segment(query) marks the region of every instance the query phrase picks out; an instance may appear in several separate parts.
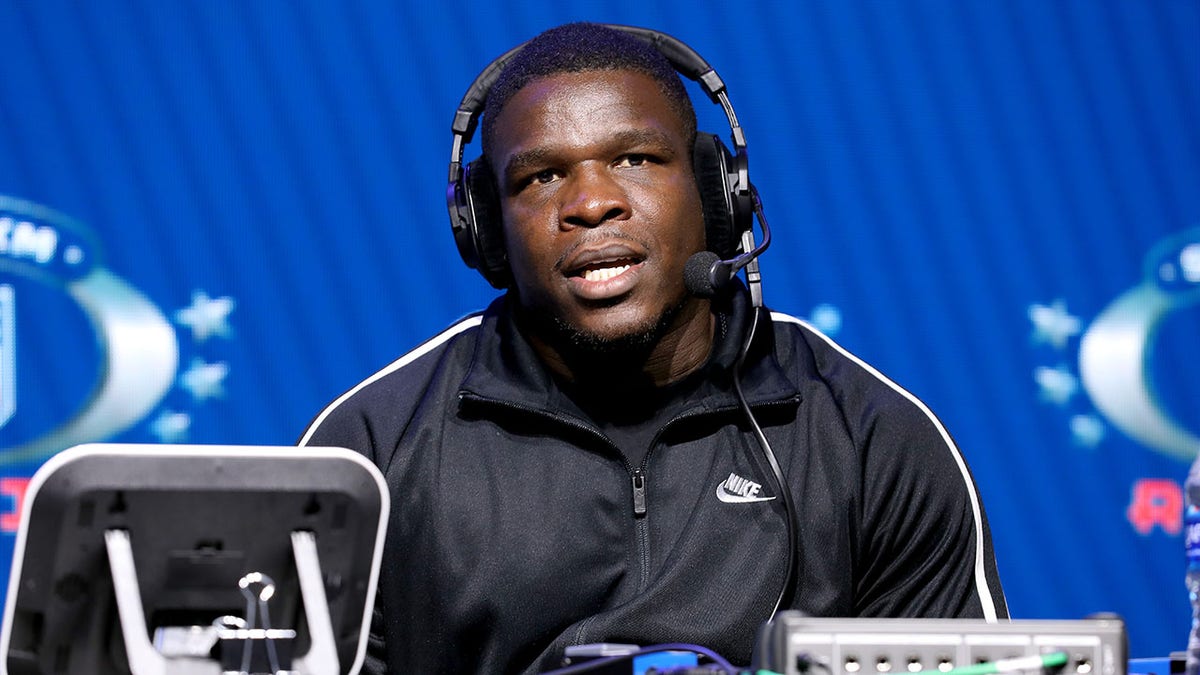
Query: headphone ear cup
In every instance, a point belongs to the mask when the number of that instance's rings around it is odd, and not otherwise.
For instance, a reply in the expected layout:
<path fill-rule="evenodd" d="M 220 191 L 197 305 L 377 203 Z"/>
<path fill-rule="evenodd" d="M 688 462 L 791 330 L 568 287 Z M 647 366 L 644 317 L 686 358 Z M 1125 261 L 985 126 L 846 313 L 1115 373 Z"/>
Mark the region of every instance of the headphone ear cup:
<path fill-rule="evenodd" d="M 707 249 L 724 259 L 733 258 L 741 239 L 741 232 L 736 223 L 732 190 L 729 184 L 728 169 L 731 162 L 730 153 L 717 135 L 700 132 L 696 136 L 693 151 L 693 163 L 694 173 L 701 200 L 705 224 Z"/>
<path fill-rule="evenodd" d="M 505 247 L 499 198 L 493 173 L 488 162 L 482 157 L 471 162 L 465 167 L 462 181 L 464 186 L 465 207 L 468 214 L 468 232 L 456 237 L 462 257 L 468 265 L 477 269 L 492 286 L 499 289 L 507 288 L 511 283 L 511 275 Z"/>

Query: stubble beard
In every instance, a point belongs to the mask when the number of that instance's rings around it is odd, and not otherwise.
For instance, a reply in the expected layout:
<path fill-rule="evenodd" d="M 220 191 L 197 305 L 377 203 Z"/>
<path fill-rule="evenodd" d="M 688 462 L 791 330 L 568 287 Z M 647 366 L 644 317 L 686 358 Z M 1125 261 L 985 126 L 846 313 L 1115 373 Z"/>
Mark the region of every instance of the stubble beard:
<path fill-rule="evenodd" d="M 619 336 L 610 336 L 591 331 L 570 323 L 560 316 L 556 315 L 551 318 L 552 328 L 556 343 L 567 348 L 569 353 L 583 359 L 591 357 L 603 357 L 606 362 L 618 357 L 628 357 L 632 360 L 647 355 L 671 327 L 686 305 L 688 299 L 686 295 L 673 304 L 665 308 L 657 318 L 649 320 Z"/>
<path fill-rule="evenodd" d="M 644 378 L 643 369 L 654 349 L 669 332 L 688 304 L 690 297 L 685 291 L 677 301 L 668 306 L 658 315 L 618 335 L 612 335 L 586 329 L 565 319 L 557 313 L 525 307 L 518 303 L 518 316 L 539 340 L 552 350 L 569 370 L 572 378 L 578 381 L 631 382 Z"/>

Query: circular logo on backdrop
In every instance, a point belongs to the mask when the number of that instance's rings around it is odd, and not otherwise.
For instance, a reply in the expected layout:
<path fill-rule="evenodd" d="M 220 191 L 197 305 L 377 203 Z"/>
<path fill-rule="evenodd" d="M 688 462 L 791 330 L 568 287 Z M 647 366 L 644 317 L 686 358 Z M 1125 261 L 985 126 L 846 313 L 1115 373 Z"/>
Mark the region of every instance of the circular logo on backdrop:
<path fill-rule="evenodd" d="M 1175 375 L 1193 364 L 1159 364 L 1155 348 L 1163 337 L 1163 328 L 1182 312 L 1200 305 L 1200 229 L 1192 229 L 1164 239 L 1146 253 L 1142 281 L 1113 299 L 1085 329 L 1083 321 L 1068 310 L 1066 301 L 1060 298 L 1047 305 L 1033 304 L 1028 308 L 1035 343 L 1047 344 L 1062 353 L 1072 338 L 1079 337 L 1077 372 L 1065 358 L 1057 364 L 1037 367 L 1033 375 L 1043 399 L 1066 410 L 1081 389 L 1086 392 L 1096 410 L 1078 411 L 1069 418 L 1070 433 L 1078 445 L 1095 448 L 1106 436 L 1106 421 L 1140 444 L 1170 457 L 1191 462 L 1200 450 L 1200 436 L 1177 419 L 1159 386 L 1159 376 Z"/>
<path fill-rule="evenodd" d="M 1200 437 L 1184 426 L 1172 415 L 1155 385 L 1153 354 L 1160 327 L 1175 313 L 1200 304 L 1200 228 L 1168 238 L 1157 245 L 1145 256 L 1143 281 L 1114 299 L 1090 325 L 1080 341 L 1079 364 L 1082 382 L 1092 401 L 1108 420 L 1133 439 L 1165 454 L 1187 461 L 1192 461 L 1200 450 Z"/>
<path fill-rule="evenodd" d="M 0 440 L 0 467 L 38 463 L 63 449 L 81 443 L 105 439 L 134 425 L 153 410 L 174 383 L 179 361 L 175 331 L 157 307 L 141 293 L 104 266 L 102 251 L 93 234 L 82 224 L 51 209 L 27 201 L 0 195 Z M 86 372 L 92 375 L 78 386 L 77 395 L 61 392 L 60 381 Z M 43 421 L 16 429 L 16 420 L 27 412 Z M 40 355 L 39 359 L 18 358 L 25 349 Z M 36 402 L 36 409 L 28 410 L 27 400 Z M 25 320 L 38 324 L 25 331 Z"/>

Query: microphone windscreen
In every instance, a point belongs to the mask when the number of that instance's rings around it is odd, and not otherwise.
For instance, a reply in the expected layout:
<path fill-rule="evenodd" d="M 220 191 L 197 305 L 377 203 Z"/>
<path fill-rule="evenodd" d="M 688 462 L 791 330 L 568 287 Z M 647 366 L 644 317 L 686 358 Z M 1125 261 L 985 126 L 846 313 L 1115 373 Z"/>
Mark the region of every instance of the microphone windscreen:
<path fill-rule="evenodd" d="M 720 262 L 720 256 L 710 251 L 702 251 L 691 256 L 685 265 L 684 278 L 686 288 L 694 295 L 704 298 L 711 298 L 716 292 L 711 276 L 713 266 Z"/>

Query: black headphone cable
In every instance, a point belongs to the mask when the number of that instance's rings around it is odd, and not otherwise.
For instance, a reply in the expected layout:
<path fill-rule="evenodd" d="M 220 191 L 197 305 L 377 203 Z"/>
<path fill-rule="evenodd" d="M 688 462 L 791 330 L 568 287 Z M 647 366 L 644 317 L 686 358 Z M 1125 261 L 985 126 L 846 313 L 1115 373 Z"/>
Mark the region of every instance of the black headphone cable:
<path fill-rule="evenodd" d="M 761 427 L 757 421 L 747 401 L 741 386 L 741 376 L 742 368 L 750 350 L 756 333 L 760 315 L 763 310 L 760 295 L 752 303 L 752 319 L 744 342 L 733 367 L 733 385 L 739 404 L 751 428 L 774 477 L 779 493 L 784 505 L 787 534 L 787 559 L 785 579 L 768 620 L 773 619 L 786 599 L 793 595 L 796 583 L 796 538 L 795 529 L 797 522 L 794 503 L 782 469 Z M 755 214 L 759 220 L 761 228 L 770 232 L 756 190 L 754 196 Z M 755 263 L 753 271 L 757 277 L 756 256 L 750 260 Z M 764 243 L 769 242 L 769 233 Z"/>

